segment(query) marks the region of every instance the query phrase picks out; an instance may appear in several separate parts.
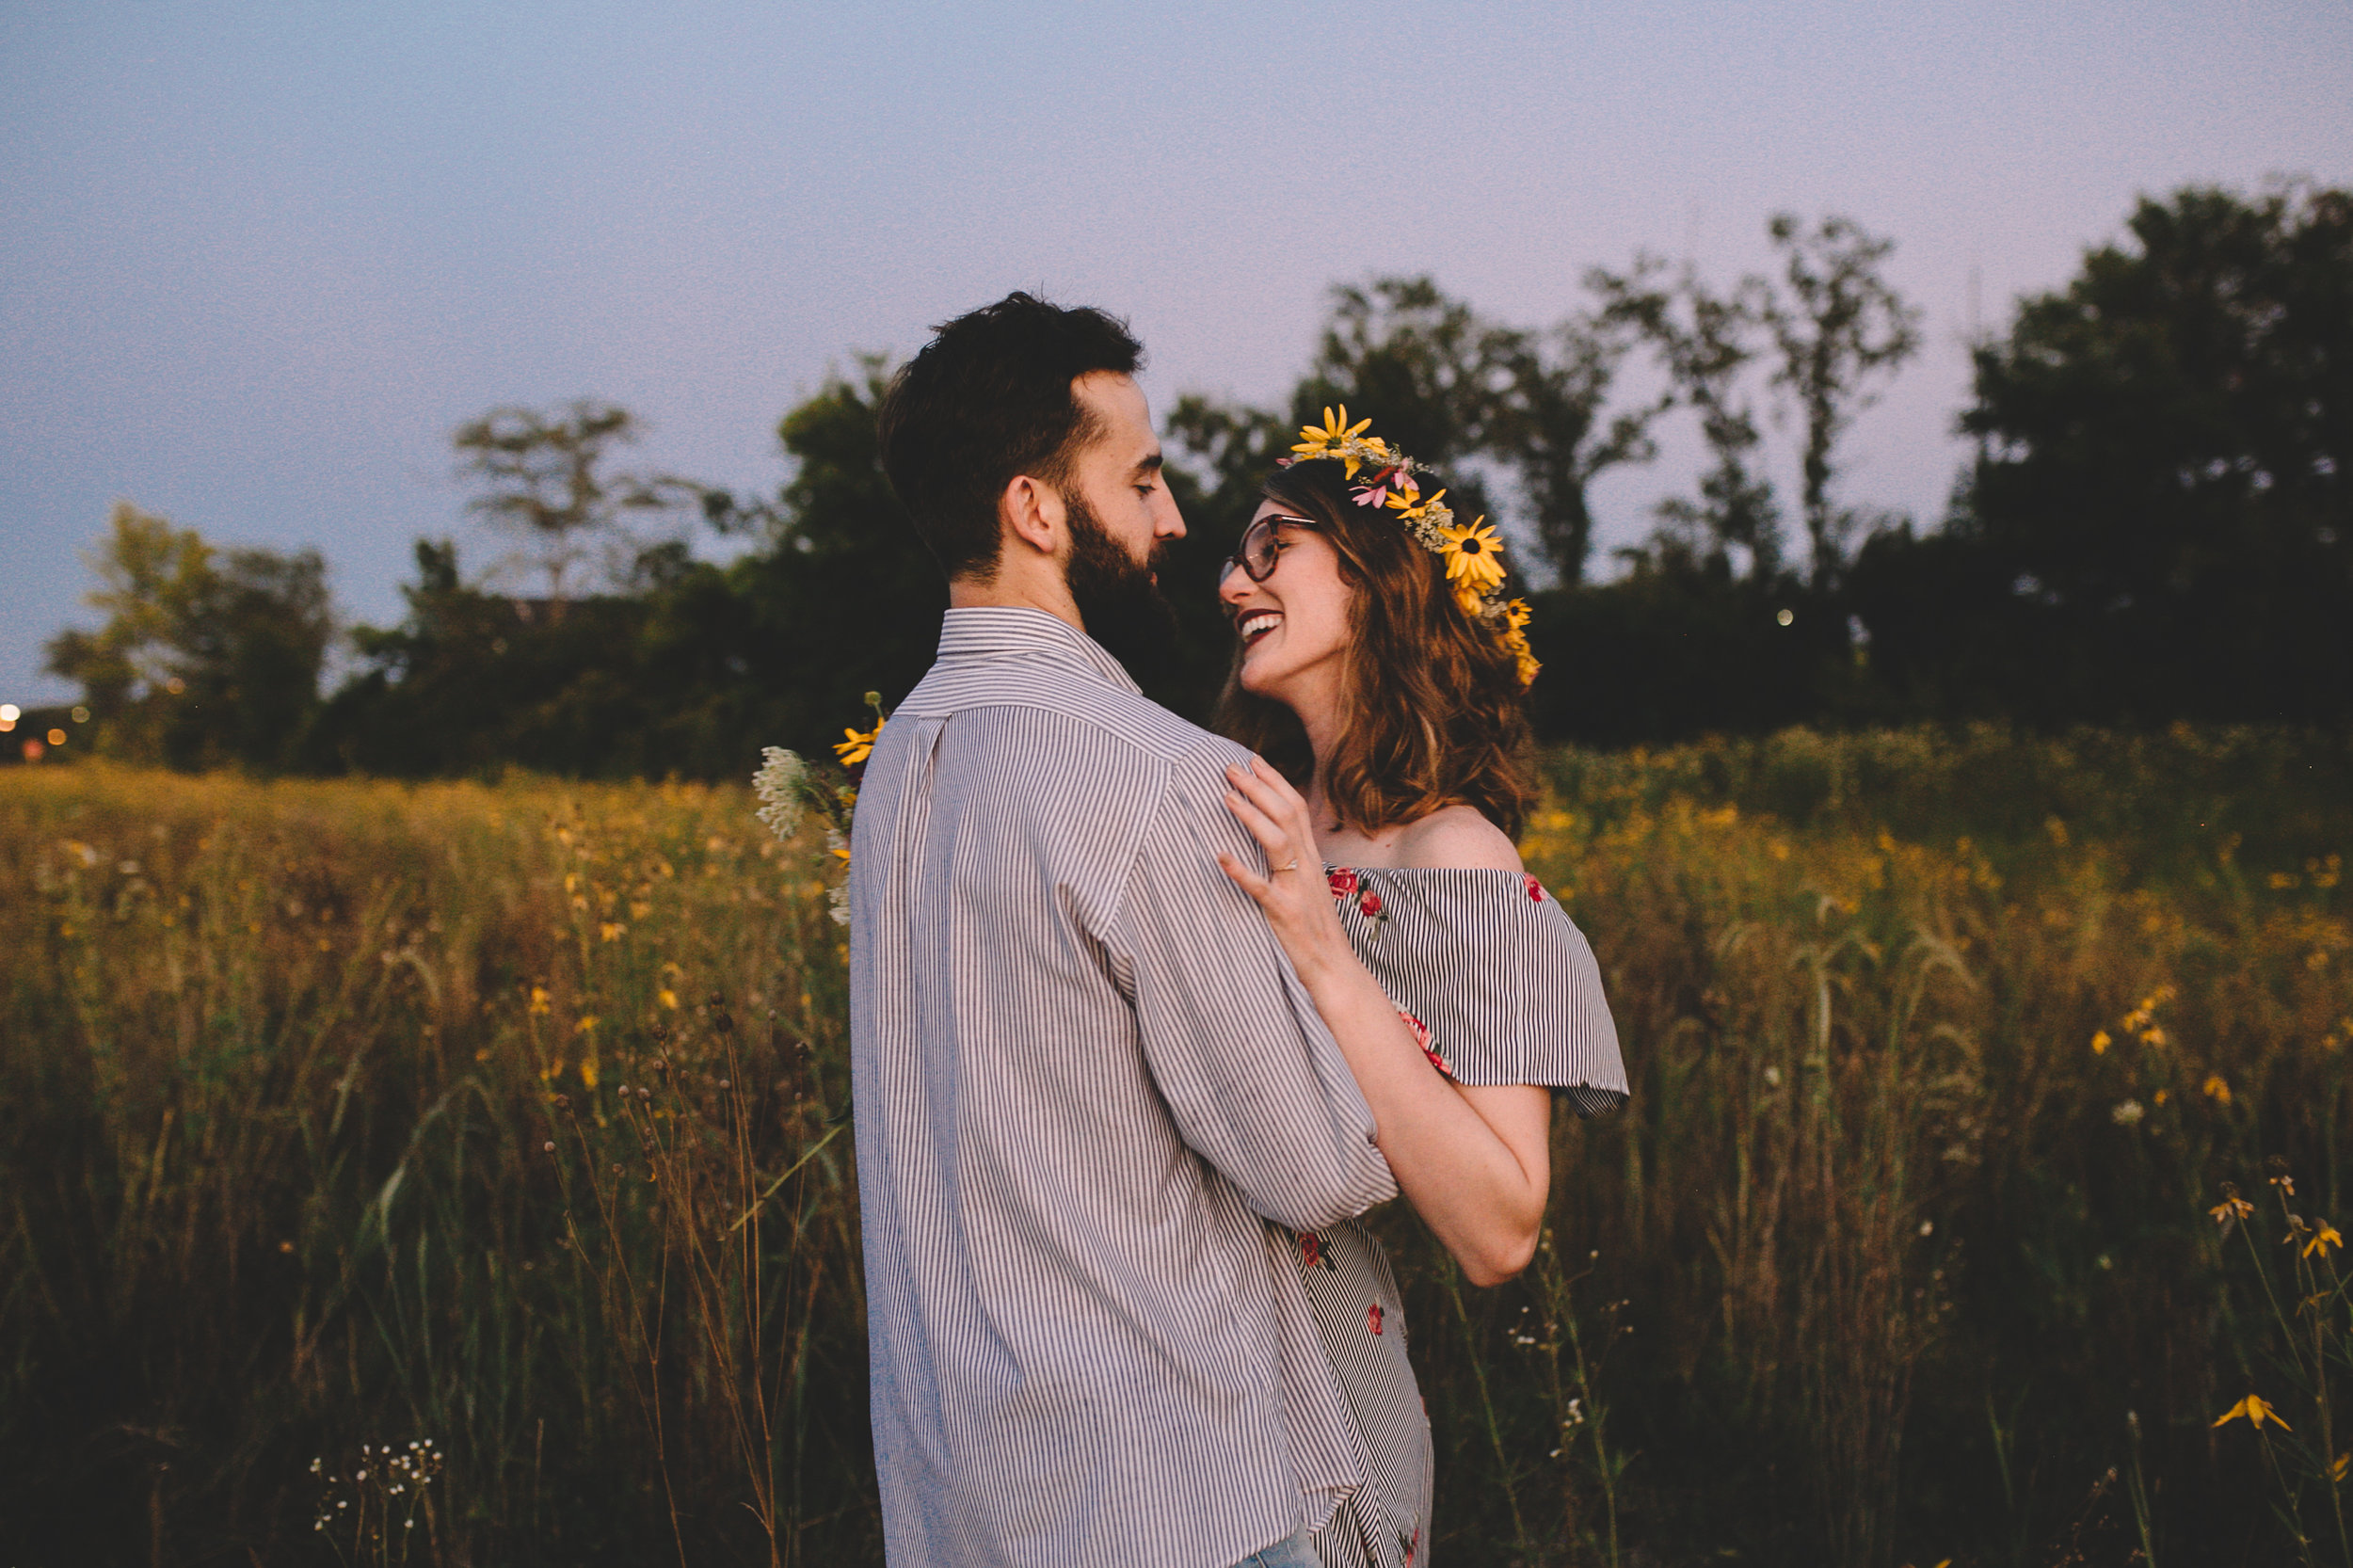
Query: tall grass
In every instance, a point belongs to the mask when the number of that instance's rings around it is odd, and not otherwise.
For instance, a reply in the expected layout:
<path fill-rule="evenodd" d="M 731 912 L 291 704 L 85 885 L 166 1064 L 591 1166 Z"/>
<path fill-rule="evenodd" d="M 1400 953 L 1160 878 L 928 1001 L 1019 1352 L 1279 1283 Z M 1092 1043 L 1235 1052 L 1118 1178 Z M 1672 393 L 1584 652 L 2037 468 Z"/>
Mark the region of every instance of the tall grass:
<path fill-rule="evenodd" d="M 1458 1562 L 1958 1562 L 2339 1560 L 2343 1472 L 2313 1432 L 2345 1425 L 2345 1303 L 2306 1310 L 2342 1208 L 2353 943 L 2339 860 L 2353 824 L 2353 751 L 2331 739 L 2224 731 L 2037 741 L 1977 734 L 1819 737 L 1560 757 L 1527 854 L 1595 942 L 1637 1084 L 1622 1116 L 1558 1128 L 1556 1205 L 1535 1268 L 1499 1291 L 1469 1290 L 1408 1213 L 1385 1213 L 1441 1454 L 1437 1552 Z M 799 852 L 764 844 L 745 792 L 679 787 L 261 785 L 87 768 L 0 776 L 0 936 L 9 953 L 0 1080 L 0 1522 L 15 1561 L 876 1561 L 838 928 Z M 395 1555 L 337 1524 L 322 1482 L 416 1439 L 443 1456 Z M 2223 1230 L 2220 1183 L 2278 1194 L 2293 1207 Z M 2252 1392 L 2287 1422 L 2212 1424 Z"/>
<path fill-rule="evenodd" d="M 832 1128 L 845 1106 L 838 929 L 728 791 L 248 784 L 87 769 L 12 774 L 0 799 L 8 997 L 0 1144 L 0 1340 L 13 1348 L 0 1388 L 7 1459 L 0 1505 L 21 1561 L 290 1560 L 314 1549 L 312 1459 L 346 1476 L 361 1445 L 433 1438 L 447 1456 L 429 1532 L 436 1560 L 496 1562 L 856 1560 L 873 1553 L 849 1146 Z"/>

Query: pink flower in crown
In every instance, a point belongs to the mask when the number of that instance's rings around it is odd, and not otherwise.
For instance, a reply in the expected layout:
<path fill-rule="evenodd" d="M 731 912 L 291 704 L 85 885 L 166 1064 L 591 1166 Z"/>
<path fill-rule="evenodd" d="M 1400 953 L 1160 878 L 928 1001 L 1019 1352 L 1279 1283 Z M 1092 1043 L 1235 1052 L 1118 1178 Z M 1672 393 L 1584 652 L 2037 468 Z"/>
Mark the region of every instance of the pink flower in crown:
<path fill-rule="evenodd" d="M 1337 899 L 1344 899 L 1354 893 L 1359 886 L 1359 877 L 1354 870 L 1343 867 L 1333 870 L 1327 874 L 1327 882 L 1330 892 Z"/>
<path fill-rule="evenodd" d="M 1532 874 L 1525 874 L 1524 881 L 1527 894 L 1531 902 L 1542 902 L 1545 896 L 1543 888 L 1538 878 Z"/>
<path fill-rule="evenodd" d="M 1418 488 L 1407 471 L 1392 466 L 1375 474 L 1355 492 L 1355 504 L 1361 506 L 1385 505 L 1392 490 L 1406 495 L 1417 495 Z"/>

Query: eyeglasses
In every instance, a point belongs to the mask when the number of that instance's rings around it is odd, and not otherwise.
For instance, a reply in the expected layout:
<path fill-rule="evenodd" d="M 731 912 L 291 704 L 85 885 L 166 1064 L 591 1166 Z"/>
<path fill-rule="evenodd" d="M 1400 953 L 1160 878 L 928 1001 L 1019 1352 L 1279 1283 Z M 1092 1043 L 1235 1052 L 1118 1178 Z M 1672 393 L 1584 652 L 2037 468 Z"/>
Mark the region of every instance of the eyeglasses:
<path fill-rule="evenodd" d="M 1319 526 L 1315 521 L 1302 517 L 1271 514 L 1254 521 L 1245 531 L 1235 552 L 1219 564 L 1218 582 L 1221 587 L 1234 568 L 1240 567 L 1253 583 L 1264 583 L 1274 570 L 1283 549 L 1277 536 L 1278 525 L 1288 524 L 1312 530 Z"/>

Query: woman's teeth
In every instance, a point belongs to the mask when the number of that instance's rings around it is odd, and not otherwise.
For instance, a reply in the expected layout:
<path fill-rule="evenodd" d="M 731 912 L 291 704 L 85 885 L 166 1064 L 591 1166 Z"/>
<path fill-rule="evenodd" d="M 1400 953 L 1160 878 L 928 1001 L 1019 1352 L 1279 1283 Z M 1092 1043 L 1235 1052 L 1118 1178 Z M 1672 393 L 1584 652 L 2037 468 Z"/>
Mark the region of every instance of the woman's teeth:
<path fill-rule="evenodd" d="M 1248 616 L 1240 623 L 1239 632 L 1241 638 L 1246 645 L 1253 642 L 1259 636 L 1273 630 L 1280 622 L 1281 617 L 1277 614 L 1263 612 Z"/>

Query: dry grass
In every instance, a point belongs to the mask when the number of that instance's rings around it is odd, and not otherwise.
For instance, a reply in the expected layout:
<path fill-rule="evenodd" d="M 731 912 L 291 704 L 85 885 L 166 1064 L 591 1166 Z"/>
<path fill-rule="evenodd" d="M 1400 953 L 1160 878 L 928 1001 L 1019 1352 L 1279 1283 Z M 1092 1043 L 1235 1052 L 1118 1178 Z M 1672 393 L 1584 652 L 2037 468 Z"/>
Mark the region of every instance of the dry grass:
<path fill-rule="evenodd" d="M 2311 1262 L 2262 1226 L 2227 1239 L 2209 1213 L 2226 1178 L 2264 1192 L 2269 1157 L 2295 1174 L 2300 1223 L 2341 1224 L 2353 935 L 2334 862 L 2353 822 L 2353 771 L 2342 742 L 2187 732 L 2147 740 L 1796 736 L 1644 755 L 1564 754 L 1527 852 L 1595 940 L 1638 1082 L 1625 1116 L 1560 1129 L 1557 1211 L 1537 1268 L 1499 1292 L 1467 1291 L 1407 1215 L 1388 1215 L 1442 1455 L 1439 1550 L 1451 1561 L 2026 1561 L 2340 1559 L 2318 1400 L 2345 1395 L 2343 1312 L 2270 1315 L 2257 1265 Z M 746 792 L 678 787 L 264 785 L 86 768 L 0 776 L 0 936 L 10 953 L 0 1068 L 0 1505 L 26 1563 L 334 1560 L 311 1461 L 344 1476 L 361 1445 L 434 1439 L 446 1462 L 404 1550 L 421 1563 L 874 1560 L 839 936 L 803 856 L 764 845 Z M 2291 1437 L 2214 1418 L 2251 1391 L 2279 1405 Z"/>

